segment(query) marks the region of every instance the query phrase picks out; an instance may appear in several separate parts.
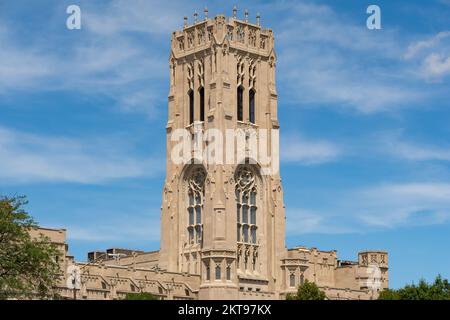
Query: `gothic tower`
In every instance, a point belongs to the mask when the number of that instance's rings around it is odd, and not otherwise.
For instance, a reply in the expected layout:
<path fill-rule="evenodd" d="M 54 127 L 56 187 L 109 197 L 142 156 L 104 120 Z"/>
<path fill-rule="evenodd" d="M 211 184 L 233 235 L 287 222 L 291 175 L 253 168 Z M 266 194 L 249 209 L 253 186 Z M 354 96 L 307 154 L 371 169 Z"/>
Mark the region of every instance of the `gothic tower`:
<path fill-rule="evenodd" d="M 281 271 L 281 261 L 285 253 L 285 216 L 281 183 L 278 167 L 278 139 L 277 96 L 275 84 L 275 63 L 274 38 L 272 30 L 261 28 L 259 15 L 255 23 L 249 23 L 247 11 L 244 20 L 237 19 L 235 8 L 231 19 L 220 15 L 210 20 L 205 9 L 205 17 L 189 25 L 186 17 L 184 28 L 173 33 L 172 37 L 170 59 L 170 90 L 168 100 L 167 145 L 167 169 L 162 202 L 160 268 L 172 272 L 182 272 L 201 275 L 199 299 L 238 299 L 242 290 L 253 290 L 261 294 L 279 292 L 282 286 Z"/>

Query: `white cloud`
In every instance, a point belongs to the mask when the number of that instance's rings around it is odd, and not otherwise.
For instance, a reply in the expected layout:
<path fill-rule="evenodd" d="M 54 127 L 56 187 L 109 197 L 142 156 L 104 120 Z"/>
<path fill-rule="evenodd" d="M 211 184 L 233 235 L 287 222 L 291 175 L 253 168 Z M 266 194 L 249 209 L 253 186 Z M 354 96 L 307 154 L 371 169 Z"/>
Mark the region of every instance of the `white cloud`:
<path fill-rule="evenodd" d="M 40 181 L 57 181 L 81 183 L 99 183 L 113 179 L 147 176 L 151 173 L 156 175 L 162 171 L 162 161 L 158 162 L 149 157 L 131 156 L 129 152 L 131 148 L 115 137 L 99 139 L 93 138 L 79 139 L 38 135 L 20 132 L 0 127 L 0 157 L 1 161 L 0 176 L 4 183 L 26 183 Z"/>
<path fill-rule="evenodd" d="M 175 5 L 171 2 L 156 0 L 149 1 L 145 0 L 135 0 L 130 2 L 129 0 L 113 0 L 108 7 L 100 7 L 94 6 L 87 10 L 85 16 L 86 27 L 91 31 L 99 34 L 103 36 L 114 35 L 124 32 L 135 32 L 152 35 L 165 35 L 180 27 L 183 22 L 182 18 L 186 12 L 190 12 L 192 10 L 187 8 L 184 2 L 179 2 Z"/>
<path fill-rule="evenodd" d="M 304 233 L 318 233 L 329 234 L 369 232 L 374 230 L 389 229 L 401 227 L 445 224 L 450 222 L 450 183 L 413 182 L 411 183 L 389 183 L 356 189 L 341 190 L 329 193 L 314 209 L 308 208 L 295 208 L 291 210 L 287 206 L 287 227 L 291 236 Z"/>
<path fill-rule="evenodd" d="M 390 153 L 394 156 L 409 160 L 425 161 L 429 160 L 450 161 L 450 148 L 441 148 L 430 146 L 421 146 L 413 144 L 400 142 L 392 145 L 390 149 Z"/>
<path fill-rule="evenodd" d="M 76 240 L 77 241 L 102 242 L 111 241 L 119 243 L 129 241 L 131 238 L 133 241 L 150 242 L 155 242 L 160 240 L 160 225 L 159 216 L 157 219 L 153 219 L 141 216 L 139 219 L 130 219 L 130 217 L 137 217 L 128 211 L 127 216 L 126 223 L 121 219 L 116 219 L 116 220 L 109 218 L 107 222 L 104 220 L 98 223 L 90 223 L 85 225 L 75 224 L 69 225 L 66 227 L 67 231 L 67 236 L 70 241 Z"/>
<path fill-rule="evenodd" d="M 450 145 L 444 146 L 428 145 L 420 144 L 404 139 L 400 132 L 388 133 L 382 134 L 378 137 L 377 146 L 371 151 L 380 154 L 385 154 L 399 159 L 411 161 L 450 161 Z"/>
<path fill-rule="evenodd" d="M 450 31 L 442 31 L 434 35 L 423 40 L 416 41 L 410 44 L 404 56 L 404 58 L 417 64 L 417 72 L 420 77 L 430 82 L 441 82 L 445 77 L 450 75 Z"/>
<path fill-rule="evenodd" d="M 51 33 L 50 40 L 43 41 L 39 30 L 34 30 L 35 36 L 32 41 L 20 41 L 13 21 L 0 21 L 0 41 L 2 48 L 0 55 L 0 96 L 20 92 L 41 92 L 59 90 L 78 92 L 83 95 L 111 98 L 120 110 L 144 113 L 151 117 L 159 115 L 157 105 L 167 102 L 160 90 L 165 90 L 168 76 L 168 52 L 162 52 L 161 47 L 169 44 L 168 39 L 171 31 L 182 24 L 182 4 L 174 6 L 167 2 L 129 1 L 115 0 L 107 3 L 86 3 L 82 5 L 82 31 L 70 31 L 50 23 L 44 32 Z M 70 32 L 83 34 L 71 41 Z"/>
<path fill-rule="evenodd" d="M 279 58 L 279 73 L 284 76 L 278 79 L 287 86 L 289 98 L 304 104 L 313 104 L 349 107 L 364 113 L 369 113 L 389 111 L 408 106 L 408 102 L 419 101 L 425 94 L 413 87 L 403 69 L 403 41 L 396 31 L 389 29 L 378 32 L 368 31 L 363 23 L 359 24 L 350 22 L 345 16 L 337 14 L 331 7 L 303 2 L 285 2 L 278 10 L 289 12 L 281 21 L 277 38 Z M 381 63 L 373 63 L 374 59 Z"/>
<path fill-rule="evenodd" d="M 409 45 L 406 52 L 404 56 L 406 59 L 410 59 L 416 56 L 424 50 L 427 49 L 433 48 L 437 45 L 443 40 L 449 37 L 450 37 L 450 31 L 444 31 L 438 33 L 430 38 L 427 39 L 414 42 Z"/>
<path fill-rule="evenodd" d="M 6 28 L 0 24 L 0 43 L 2 43 L 2 48 L 0 51 L 0 95 L 8 93 L 8 90 L 20 87 L 21 88 L 28 89 L 34 87 L 36 83 L 38 83 L 55 72 L 55 68 L 50 57 L 46 55 L 38 49 L 30 48 L 25 50 L 16 45 L 12 39 L 10 34 Z"/>
<path fill-rule="evenodd" d="M 345 234 L 358 232 L 353 227 L 342 223 L 339 218 L 335 216 L 333 212 L 326 213 L 314 210 L 298 208 L 288 208 L 287 213 L 286 233 L 288 237 L 292 237 L 300 235 L 312 233 L 327 234 Z"/>
<path fill-rule="evenodd" d="M 337 145 L 327 141 L 321 140 L 312 140 L 303 138 L 299 135 L 291 134 L 285 134 L 282 138 L 282 148 L 281 153 L 282 161 L 289 162 L 294 162 L 309 165 L 320 164 L 335 161 L 340 156 L 341 152 L 340 148 Z"/>
<path fill-rule="evenodd" d="M 450 56 L 445 57 L 440 54 L 436 53 L 431 53 L 425 60 L 423 66 L 423 72 L 425 77 L 429 79 L 434 79 L 438 78 L 439 79 L 446 75 L 450 75 Z"/>
<path fill-rule="evenodd" d="M 448 222 L 450 215 L 450 184 L 444 183 L 409 183 L 405 184 L 391 184 L 370 188 L 355 195 L 358 202 L 363 204 L 364 209 L 361 207 L 359 218 L 365 223 L 370 226 L 386 227 L 389 228 L 406 225 L 420 225 L 439 224 Z"/>

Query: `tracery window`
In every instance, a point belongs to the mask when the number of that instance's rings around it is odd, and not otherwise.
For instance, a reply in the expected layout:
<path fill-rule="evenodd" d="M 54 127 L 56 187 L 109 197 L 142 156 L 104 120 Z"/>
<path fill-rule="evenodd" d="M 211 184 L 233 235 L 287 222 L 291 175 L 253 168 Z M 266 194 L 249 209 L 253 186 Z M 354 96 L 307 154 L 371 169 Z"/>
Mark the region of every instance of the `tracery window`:
<path fill-rule="evenodd" d="M 204 183 L 206 178 L 206 174 L 203 168 L 196 168 L 191 174 L 188 179 L 188 232 L 189 244 L 201 243 L 202 239 L 202 215 L 204 200 Z"/>
<path fill-rule="evenodd" d="M 239 242 L 257 244 L 257 206 L 256 201 L 257 197 L 256 178 L 253 172 L 249 168 L 243 167 L 238 170 L 236 174 L 236 190 L 235 188 L 237 207 L 237 241 Z"/>

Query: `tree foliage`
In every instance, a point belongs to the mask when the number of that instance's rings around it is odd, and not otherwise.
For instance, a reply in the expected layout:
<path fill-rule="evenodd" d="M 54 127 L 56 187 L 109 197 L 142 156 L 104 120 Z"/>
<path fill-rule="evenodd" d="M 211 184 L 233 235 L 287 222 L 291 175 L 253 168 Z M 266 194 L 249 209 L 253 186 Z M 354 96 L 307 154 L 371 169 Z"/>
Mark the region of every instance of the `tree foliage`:
<path fill-rule="evenodd" d="M 57 282 L 60 274 L 60 268 L 55 258 L 60 254 L 55 245 L 51 244 L 48 238 L 42 237 L 38 239 L 32 239 L 30 235 L 30 230 L 37 226 L 35 222 L 23 208 L 27 202 L 25 197 L 8 197 L 0 196 L 0 299 L 23 298 L 47 298 L 53 296 L 53 289 Z"/>
<path fill-rule="evenodd" d="M 412 284 L 396 290 L 394 289 L 386 289 L 381 292 L 378 298 L 380 300 L 450 300 L 450 284 L 448 280 L 442 278 L 439 274 L 432 284 L 427 283 L 424 279 L 420 280 L 418 285 Z"/>
<path fill-rule="evenodd" d="M 285 298 L 288 300 L 325 300 L 326 296 L 324 292 L 320 290 L 316 284 L 307 280 L 306 280 L 303 285 L 300 285 L 296 294 L 290 294 Z"/>
<path fill-rule="evenodd" d="M 146 292 L 143 292 L 139 293 L 127 293 L 124 299 L 125 300 L 159 300 L 159 297 L 151 293 Z"/>

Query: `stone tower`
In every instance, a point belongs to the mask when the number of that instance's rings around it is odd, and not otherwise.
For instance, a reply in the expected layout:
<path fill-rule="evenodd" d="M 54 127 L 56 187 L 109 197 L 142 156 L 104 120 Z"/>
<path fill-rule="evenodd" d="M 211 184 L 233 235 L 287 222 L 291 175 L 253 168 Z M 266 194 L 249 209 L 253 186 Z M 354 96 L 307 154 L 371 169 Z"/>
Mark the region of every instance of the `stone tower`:
<path fill-rule="evenodd" d="M 160 268 L 172 272 L 201 275 L 199 299 L 238 299 L 242 290 L 251 286 L 254 291 L 273 294 L 281 291 L 282 286 L 281 261 L 285 253 L 285 214 L 281 181 L 278 169 L 278 140 L 277 95 L 275 83 L 275 65 L 274 36 L 272 30 L 261 28 L 259 15 L 254 23 L 249 23 L 247 11 L 244 20 L 237 19 L 235 8 L 231 18 L 220 15 L 210 19 L 205 8 L 205 17 L 200 21 L 195 13 L 193 24 L 188 24 L 186 17 L 183 29 L 173 32 L 170 57 L 170 90 L 168 100 L 167 145 L 167 169 L 162 202 Z"/>

